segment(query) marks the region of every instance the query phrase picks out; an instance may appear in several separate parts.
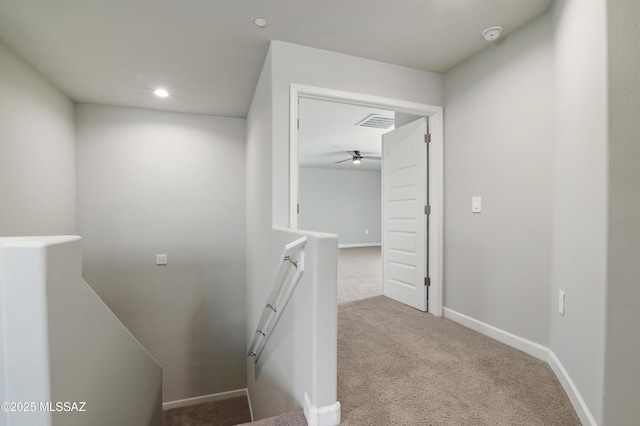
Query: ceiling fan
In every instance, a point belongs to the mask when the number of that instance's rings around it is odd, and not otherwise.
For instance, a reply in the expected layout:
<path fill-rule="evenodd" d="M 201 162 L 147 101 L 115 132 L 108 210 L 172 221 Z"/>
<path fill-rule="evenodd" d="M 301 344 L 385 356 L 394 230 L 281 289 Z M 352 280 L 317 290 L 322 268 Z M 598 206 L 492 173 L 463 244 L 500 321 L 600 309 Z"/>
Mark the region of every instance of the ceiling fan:
<path fill-rule="evenodd" d="M 345 151 L 352 156 L 351 157 L 351 158 L 335 162 L 333 163 L 342 163 L 348 161 L 352 161 L 354 165 L 355 164 L 359 164 L 363 159 L 372 160 L 381 160 L 381 156 L 368 156 L 370 155 L 365 156 L 361 155 L 360 151 L 359 150 L 355 150 L 353 151 Z"/>

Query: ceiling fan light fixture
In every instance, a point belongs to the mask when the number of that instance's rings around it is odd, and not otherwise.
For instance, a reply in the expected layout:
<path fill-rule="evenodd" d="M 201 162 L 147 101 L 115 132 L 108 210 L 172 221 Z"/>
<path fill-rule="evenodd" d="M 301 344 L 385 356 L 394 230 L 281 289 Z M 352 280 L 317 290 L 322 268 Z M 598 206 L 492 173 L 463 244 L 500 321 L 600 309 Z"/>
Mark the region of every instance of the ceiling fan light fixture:
<path fill-rule="evenodd" d="M 154 93 L 156 96 L 164 98 L 169 97 L 169 93 L 166 89 L 162 88 L 157 88 L 154 92 Z"/>
<path fill-rule="evenodd" d="M 361 158 L 359 157 L 353 157 L 353 164 L 360 164 L 361 162 Z"/>

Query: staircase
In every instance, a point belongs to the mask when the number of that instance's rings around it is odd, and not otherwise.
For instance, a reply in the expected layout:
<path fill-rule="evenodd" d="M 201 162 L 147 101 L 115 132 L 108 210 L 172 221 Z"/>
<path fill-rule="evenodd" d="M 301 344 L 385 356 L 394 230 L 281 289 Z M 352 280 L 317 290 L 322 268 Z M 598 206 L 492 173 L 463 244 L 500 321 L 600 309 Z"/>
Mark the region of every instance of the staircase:
<path fill-rule="evenodd" d="M 81 239 L 76 236 L 0 238 L 0 368 L 0 401 L 34 404 L 28 410 L 0 411 L 0 425 L 25 426 L 100 426 L 125 425 L 156 426 L 162 423 L 162 369 L 81 277 Z M 68 403 L 71 410 L 56 410 L 57 403 Z"/>

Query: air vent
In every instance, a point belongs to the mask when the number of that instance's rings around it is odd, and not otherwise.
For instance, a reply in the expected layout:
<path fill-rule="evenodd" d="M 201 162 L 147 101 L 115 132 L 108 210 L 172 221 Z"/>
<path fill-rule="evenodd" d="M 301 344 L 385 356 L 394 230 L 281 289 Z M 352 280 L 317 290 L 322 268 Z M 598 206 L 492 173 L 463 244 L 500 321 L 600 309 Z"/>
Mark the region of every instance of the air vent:
<path fill-rule="evenodd" d="M 388 129 L 394 126 L 395 120 L 393 116 L 388 116 L 377 114 L 371 114 L 366 118 L 356 124 L 356 126 L 383 129 Z"/>

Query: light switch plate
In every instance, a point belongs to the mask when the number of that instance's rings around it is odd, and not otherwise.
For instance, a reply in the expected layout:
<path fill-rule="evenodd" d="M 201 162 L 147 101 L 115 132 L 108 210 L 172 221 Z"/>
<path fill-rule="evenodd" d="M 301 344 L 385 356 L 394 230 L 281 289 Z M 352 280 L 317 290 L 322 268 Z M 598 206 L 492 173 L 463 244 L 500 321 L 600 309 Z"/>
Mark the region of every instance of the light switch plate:
<path fill-rule="evenodd" d="M 473 196 L 472 199 L 472 213 L 481 213 L 482 209 L 482 203 L 481 196 Z"/>
<path fill-rule="evenodd" d="M 156 257 L 156 265 L 160 265 L 159 266 L 163 265 L 167 265 L 168 261 L 168 257 L 167 254 L 157 254 Z"/>

